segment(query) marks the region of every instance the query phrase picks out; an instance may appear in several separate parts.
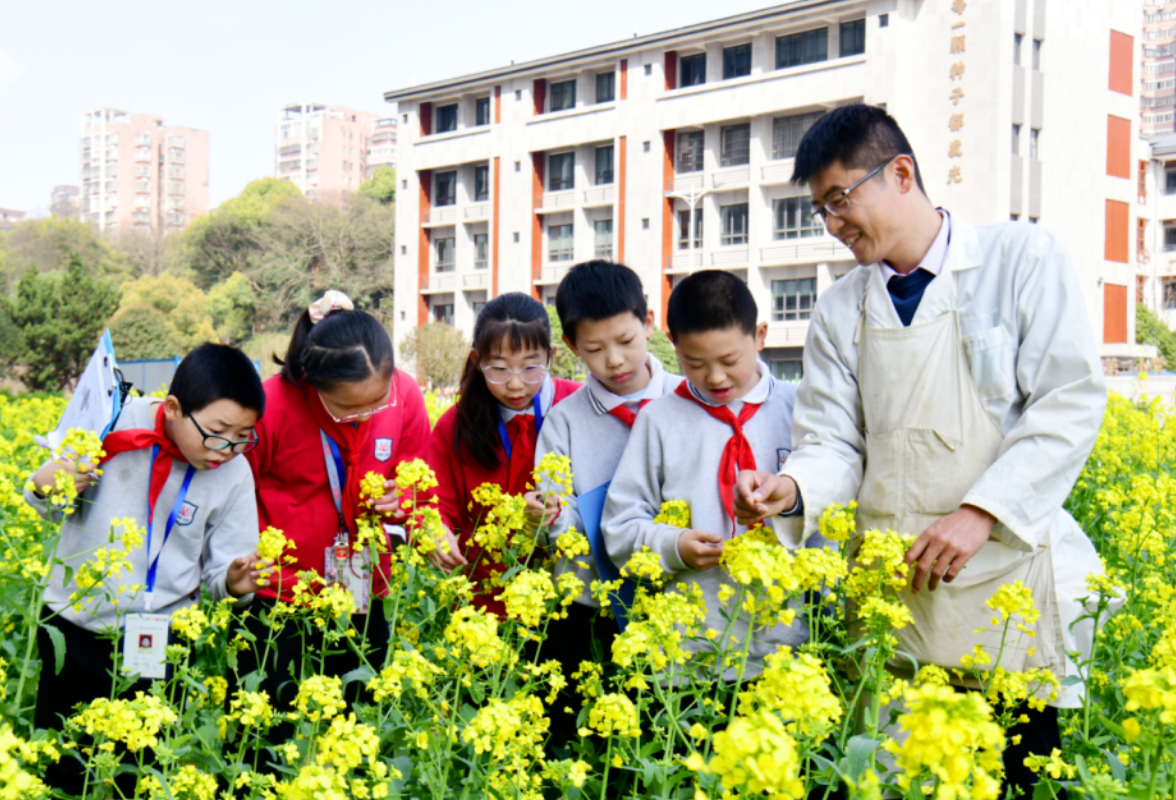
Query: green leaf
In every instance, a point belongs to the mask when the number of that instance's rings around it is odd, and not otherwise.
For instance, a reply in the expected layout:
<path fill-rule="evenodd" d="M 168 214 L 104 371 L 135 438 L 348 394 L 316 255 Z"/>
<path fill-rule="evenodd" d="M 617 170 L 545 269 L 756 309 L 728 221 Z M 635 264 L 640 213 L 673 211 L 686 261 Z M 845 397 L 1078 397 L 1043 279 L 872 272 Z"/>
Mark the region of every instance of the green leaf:
<path fill-rule="evenodd" d="M 55 675 L 60 675 L 63 668 L 66 652 L 66 645 L 65 638 L 61 631 L 55 626 L 50 624 L 44 624 L 43 627 L 49 635 L 53 645 L 55 662 Z"/>
<path fill-rule="evenodd" d="M 343 675 L 342 680 L 343 686 L 345 687 L 352 682 L 359 681 L 365 684 L 377 675 L 372 668 L 366 665 L 362 665 Z"/>
<path fill-rule="evenodd" d="M 871 761 L 872 755 L 879 745 L 879 741 L 864 735 L 858 735 L 851 738 L 848 744 L 848 763 L 847 770 L 849 778 L 856 782 L 861 776 Z"/>
<path fill-rule="evenodd" d="M 1042 778 L 1034 789 L 1032 800 L 1054 800 L 1058 795 L 1058 784 L 1047 778 Z"/>

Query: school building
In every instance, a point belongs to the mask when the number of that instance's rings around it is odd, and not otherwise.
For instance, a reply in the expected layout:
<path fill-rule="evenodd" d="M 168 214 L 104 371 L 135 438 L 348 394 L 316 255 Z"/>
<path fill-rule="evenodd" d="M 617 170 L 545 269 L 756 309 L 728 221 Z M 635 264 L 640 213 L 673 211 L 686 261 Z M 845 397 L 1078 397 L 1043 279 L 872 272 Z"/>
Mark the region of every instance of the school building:
<path fill-rule="evenodd" d="M 416 325 L 440 319 L 470 334 L 480 304 L 503 291 L 523 291 L 550 303 L 561 278 L 574 263 L 596 257 L 620 260 L 639 272 L 660 325 L 673 282 L 697 269 L 728 269 L 746 280 L 770 329 L 765 357 L 779 377 L 797 380 L 812 307 L 823 291 L 855 265 L 850 253 L 814 219 L 806 190 L 789 182 L 798 141 L 811 124 L 829 109 L 857 101 L 885 105 L 911 138 L 931 201 L 976 224 L 1012 220 L 1047 226 L 1065 242 L 1075 261 L 1100 349 L 1108 363 L 1142 353 L 1133 343 L 1138 261 L 1139 166 L 1150 158 L 1139 136 L 1139 65 L 1143 6 L 1135 0 L 939 0 L 798 0 L 762 10 L 385 93 L 398 107 L 399 136 L 395 321 L 397 342 Z"/>

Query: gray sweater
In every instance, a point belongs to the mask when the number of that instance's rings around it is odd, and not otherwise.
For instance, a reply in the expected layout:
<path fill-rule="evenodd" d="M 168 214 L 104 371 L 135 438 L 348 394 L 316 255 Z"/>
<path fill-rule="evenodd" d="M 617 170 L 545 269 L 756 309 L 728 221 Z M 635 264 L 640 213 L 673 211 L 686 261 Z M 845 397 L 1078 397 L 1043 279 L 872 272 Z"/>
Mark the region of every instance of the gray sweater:
<path fill-rule="evenodd" d="M 647 406 L 638 418 L 610 488 L 604 512 L 603 533 L 612 561 L 620 568 L 643 546 L 660 555 L 662 567 L 673 575 L 672 582 L 697 583 L 703 591 L 709 611 L 704 626 L 723 632 L 727 624 L 722 615 L 717 593 L 724 584 L 740 589 L 721 566 L 703 572 L 690 569 L 678 554 L 677 541 L 682 529 L 653 521 L 665 500 L 686 500 L 690 507 L 692 528 L 722 535 L 728 541 L 732 536 L 732 523 L 720 497 L 718 473 L 722 452 L 733 433 L 733 427 L 714 418 L 693 401 L 671 394 Z M 795 386 L 773 379 L 761 362 L 759 384 L 743 399 L 748 402 L 763 401 L 759 412 L 742 427 L 756 457 L 756 468 L 776 473 L 792 450 L 791 422 L 796 393 Z M 807 640 L 808 632 L 799 615 L 793 624 L 758 631 L 751 642 L 745 677 L 760 673 L 763 658 L 782 645 L 799 645 Z M 747 631 L 746 617 L 741 611 L 730 632 L 742 641 Z M 684 647 L 695 652 L 714 649 L 710 641 L 691 640 Z M 738 673 L 734 667 L 723 672 L 723 680 L 734 680 Z M 808 546 L 822 546 L 826 543 L 818 535 L 809 540 Z M 744 402 L 732 400 L 731 409 L 737 415 Z M 691 387 L 696 397 L 711 399 L 705 394 Z M 747 528 L 740 525 L 733 534 L 742 534 Z"/>
<path fill-rule="evenodd" d="M 567 500 L 551 531 L 557 537 L 572 527 L 584 533 L 576 498 L 612 480 L 630 436 L 630 429 L 624 422 L 608 413 L 615 407 L 623 404 L 636 413 L 642 400 L 654 400 L 674 391 L 683 378 L 666 371 L 659 360 L 651 355 L 646 358 L 652 373 L 650 384 L 640 398 L 629 401 L 612 393 L 591 375 L 583 387 L 555 407 L 544 421 L 536 449 L 536 464 L 549 452 L 570 457 L 573 479 L 573 496 Z M 592 607 L 600 606 L 591 596 L 590 585 L 601 578 L 592 556 L 576 557 L 572 563 L 562 560 L 555 565 L 555 576 L 573 569 L 586 588 L 576 602 Z M 580 567 L 574 562 L 582 562 L 586 567 Z"/>
<path fill-rule="evenodd" d="M 169 614 L 196 601 L 202 581 L 214 601 L 227 598 L 226 575 L 231 560 L 256 550 L 259 530 L 252 472 L 244 457 L 235 457 L 216 470 L 197 470 L 190 484 L 183 513 L 176 522 L 158 564 L 153 614 Z M 146 525 L 151 456 L 151 448 L 120 453 L 104 464 L 101 480 L 80 494 L 75 511 L 67 517 L 57 555 L 75 571 L 93 557 L 93 549 L 106 546 L 112 520 L 124 517 L 134 518 L 139 525 Z M 97 633 L 116 624 L 116 608 L 101 596 L 84 605 L 80 613 L 73 611 L 68 598 L 78 589 L 74 580 L 64 585 L 64 568 L 56 567 L 46 595 L 47 604 L 71 623 Z M 151 558 L 161 551 L 167 519 L 179 492 L 187 465 L 173 460 L 171 473 L 158 498 L 151 544 Z M 151 398 L 133 398 L 123 410 L 114 430 L 154 429 L 154 407 Z M 146 585 L 149 560 L 145 536 L 143 545 L 130 553 L 131 572 L 108 581 L 106 585 Z M 63 512 L 49 508 L 46 500 L 27 490 L 23 497 L 45 519 L 59 523 Z M 144 592 L 139 592 L 129 604 L 130 593 L 120 596 L 121 612 L 147 613 Z M 247 602 L 253 596 L 247 595 L 238 602 Z"/>

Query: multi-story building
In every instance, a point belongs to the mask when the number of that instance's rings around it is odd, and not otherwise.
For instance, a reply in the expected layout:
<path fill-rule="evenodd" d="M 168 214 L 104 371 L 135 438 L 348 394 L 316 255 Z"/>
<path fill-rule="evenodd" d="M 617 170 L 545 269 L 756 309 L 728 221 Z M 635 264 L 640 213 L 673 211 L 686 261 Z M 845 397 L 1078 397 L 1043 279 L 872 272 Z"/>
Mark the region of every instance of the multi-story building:
<path fill-rule="evenodd" d="M 1140 111 L 1142 133 L 1148 135 L 1176 131 L 1176 23 L 1176 3 L 1165 0 L 1144 0 L 1143 36 Z"/>
<path fill-rule="evenodd" d="M 83 114 L 81 133 L 81 219 L 92 224 L 100 233 L 111 234 L 127 229 L 160 235 L 181 230 L 197 217 L 209 211 L 209 132 L 184 127 L 165 126 L 159 117 L 104 108 Z"/>
<path fill-rule="evenodd" d="M 910 2 L 906 0 L 797 0 L 776 7 L 388 93 L 400 116 L 400 197 L 397 205 L 396 338 L 428 320 L 446 320 L 468 333 L 480 306 L 497 293 L 519 289 L 549 302 L 571 264 L 598 256 L 621 260 L 639 272 L 660 322 L 674 281 L 694 270 L 720 267 L 745 278 L 769 327 L 766 357 L 777 375 L 796 380 L 813 304 L 830 284 L 855 265 L 850 253 L 813 217 L 806 189 L 789 182 L 798 141 L 826 110 L 856 101 L 886 105 L 912 141 L 930 199 L 973 223 L 1016 221 L 1049 225 L 1071 252 L 1102 353 L 1108 360 L 1138 353 L 1134 345 L 1135 203 L 1139 90 L 1133 78 L 1141 4 L 1106 0 L 1077 14 L 1056 0 Z"/>
<path fill-rule="evenodd" d="M 52 190 L 50 211 L 53 215 L 63 218 L 78 219 L 79 215 L 81 196 L 80 187 L 71 185 L 58 185 Z"/>
<path fill-rule="evenodd" d="M 397 124 L 395 116 L 375 120 L 370 139 L 370 151 L 368 155 L 366 177 L 370 178 L 377 167 L 384 166 L 396 168 Z"/>
<path fill-rule="evenodd" d="M 282 108 L 275 126 L 275 176 L 293 182 L 307 198 L 337 202 L 357 189 L 367 176 L 368 156 L 376 115 L 342 107 L 310 103 L 297 103 Z"/>
<path fill-rule="evenodd" d="M 13 227 L 24 219 L 27 212 L 0 208 L 0 231 L 10 231 Z"/>

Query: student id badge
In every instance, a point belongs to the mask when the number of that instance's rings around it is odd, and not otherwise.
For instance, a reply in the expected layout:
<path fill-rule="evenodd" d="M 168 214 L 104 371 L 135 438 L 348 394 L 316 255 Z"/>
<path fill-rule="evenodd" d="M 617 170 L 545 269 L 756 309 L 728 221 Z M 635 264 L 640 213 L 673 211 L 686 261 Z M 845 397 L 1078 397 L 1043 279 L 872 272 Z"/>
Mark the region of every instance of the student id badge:
<path fill-rule="evenodd" d="M 328 585 L 339 584 L 351 594 L 355 608 L 355 613 L 366 614 L 370 609 L 371 577 L 372 573 L 369 548 L 364 548 L 357 552 L 350 545 L 347 533 L 342 531 L 337 536 L 335 543 L 325 550 L 324 563 L 324 579 Z"/>
<path fill-rule="evenodd" d="M 165 649 L 168 641 L 169 619 L 167 615 L 145 614 L 126 614 L 123 644 L 123 670 L 128 673 L 137 673 L 144 679 L 162 679 L 166 677 L 166 658 Z"/>

